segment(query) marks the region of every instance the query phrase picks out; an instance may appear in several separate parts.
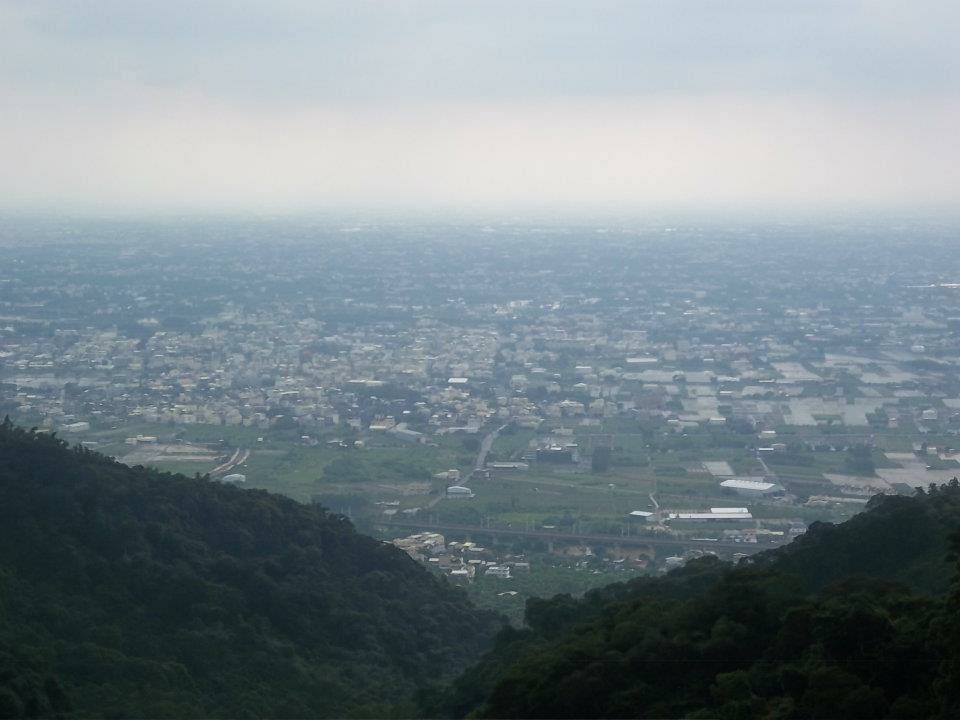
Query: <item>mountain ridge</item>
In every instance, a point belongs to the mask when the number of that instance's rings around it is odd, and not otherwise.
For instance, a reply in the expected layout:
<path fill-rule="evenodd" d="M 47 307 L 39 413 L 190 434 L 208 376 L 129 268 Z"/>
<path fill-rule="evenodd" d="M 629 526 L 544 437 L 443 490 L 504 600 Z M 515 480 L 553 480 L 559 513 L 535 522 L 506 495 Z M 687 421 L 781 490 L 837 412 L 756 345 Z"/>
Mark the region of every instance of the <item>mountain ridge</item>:
<path fill-rule="evenodd" d="M 762 553 L 733 566 L 713 558 L 700 559 L 661 578 L 641 578 L 591 591 L 582 599 L 562 596 L 528 601 L 525 630 L 503 630 L 493 649 L 428 708 L 430 715 L 506 718 L 683 717 L 727 720 L 825 718 L 948 718 L 960 716 L 960 591 L 956 563 L 960 542 L 960 484 L 956 480 L 910 497 L 876 497 L 865 512 L 840 525 L 818 523 L 791 545 Z"/>
<path fill-rule="evenodd" d="M 34 716 L 313 717 L 395 713 L 411 707 L 416 695 L 474 661 L 502 623 L 499 616 L 473 608 L 462 591 L 435 577 L 392 546 L 357 533 L 346 518 L 269 493 L 123 465 L 81 447 L 70 448 L 55 436 L 15 427 L 7 419 L 0 430 L 0 714 Z"/>

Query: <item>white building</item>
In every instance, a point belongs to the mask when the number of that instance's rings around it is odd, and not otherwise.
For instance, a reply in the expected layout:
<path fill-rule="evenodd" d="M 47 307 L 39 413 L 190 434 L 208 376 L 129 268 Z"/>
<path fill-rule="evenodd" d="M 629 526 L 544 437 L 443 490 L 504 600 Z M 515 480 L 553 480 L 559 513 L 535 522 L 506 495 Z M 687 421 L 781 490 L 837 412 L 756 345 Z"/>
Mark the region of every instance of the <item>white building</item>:
<path fill-rule="evenodd" d="M 446 491 L 447 498 L 468 499 L 474 497 L 474 493 L 470 488 L 463 486 L 449 486 Z"/>
<path fill-rule="evenodd" d="M 777 491 L 780 487 L 774 483 L 763 481 L 732 478 L 721 482 L 720 487 L 731 489 L 740 494 L 746 496 L 763 496 Z"/>
<path fill-rule="evenodd" d="M 64 425 L 61 427 L 61 431 L 73 433 L 84 432 L 90 430 L 90 423 L 81 421 L 82 422 L 75 422 Z"/>

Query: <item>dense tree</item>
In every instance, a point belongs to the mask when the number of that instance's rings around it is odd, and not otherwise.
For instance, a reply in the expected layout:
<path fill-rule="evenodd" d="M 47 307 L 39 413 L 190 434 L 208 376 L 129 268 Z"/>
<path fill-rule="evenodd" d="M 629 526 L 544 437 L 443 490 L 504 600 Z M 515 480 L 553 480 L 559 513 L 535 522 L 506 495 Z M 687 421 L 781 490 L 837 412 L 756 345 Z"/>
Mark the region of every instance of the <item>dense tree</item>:
<path fill-rule="evenodd" d="M 611 458 L 611 450 L 609 446 L 599 446 L 593 449 L 591 460 L 591 468 L 593 472 L 605 472 L 609 470 Z"/>
<path fill-rule="evenodd" d="M 370 480 L 372 476 L 369 467 L 364 460 L 353 455 L 347 455 L 340 458 L 335 459 L 325 466 L 323 472 L 323 480 L 341 483 L 346 482 L 365 482 Z"/>
<path fill-rule="evenodd" d="M 429 713 L 483 717 L 682 717 L 730 720 L 822 718 L 952 718 L 960 716 L 960 585 L 957 578 L 946 594 L 951 567 L 947 560 L 951 534 L 960 526 L 960 483 L 955 482 L 932 493 L 873 499 L 867 511 L 841 526 L 818 524 L 791 546 L 761 554 L 735 567 L 707 557 L 661 578 L 643 578 L 593 591 L 580 600 L 565 596 L 527 602 L 527 630 L 503 632 L 492 652 L 429 707 Z M 953 534 L 954 557 L 960 549 L 960 535 Z"/>
<path fill-rule="evenodd" d="M 358 534 L 344 517 L 275 495 L 120 464 L 81 448 L 71 449 L 51 435 L 22 430 L 5 421 L 0 428 L 0 716 L 161 717 L 313 717 L 402 712 L 415 695 L 474 660 L 501 623 L 494 615 L 474 610 L 461 591 L 436 578 L 394 547 Z"/>
<path fill-rule="evenodd" d="M 875 475 L 875 465 L 871 457 L 871 447 L 864 445 L 857 445 L 848 449 L 844 465 L 845 471 L 851 474 L 870 476 Z"/>

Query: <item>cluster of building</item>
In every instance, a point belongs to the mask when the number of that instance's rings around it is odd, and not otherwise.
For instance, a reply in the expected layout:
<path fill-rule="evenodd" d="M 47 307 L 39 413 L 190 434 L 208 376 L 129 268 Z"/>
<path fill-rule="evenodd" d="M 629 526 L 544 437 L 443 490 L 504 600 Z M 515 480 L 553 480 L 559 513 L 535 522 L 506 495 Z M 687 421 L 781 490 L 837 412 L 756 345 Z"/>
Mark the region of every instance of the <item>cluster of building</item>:
<path fill-rule="evenodd" d="M 29 244 L 2 248 L 0 274 L 0 404 L 23 421 L 75 433 L 128 424 L 245 426 L 309 436 L 325 427 L 386 434 L 416 445 L 448 432 L 472 433 L 508 422 L 516 428 L 550 428 L 517 457 L 491 459 L 517 471 L 532 463 L 577 464 L 587 461 L 578 438 L 614 419 L 669 435 L 730 434 L 759 439 L 758 454 L 786 451 L 774 428 L 793 429 L 810 445 L 882 445 L 885 437 L 932 438 L 948 459 L 950 440 L 960 432 L 960 290 L 954 282 L 957 263 L 947 238 L 930 228 L 913 228 L 909 246 L 858 227 L 539 228 L 519 225 L 496 227 L 327 226 L 321 230 L 285 229 L 281 240 L 262 242 L 273 230 L 255 227 L 235 228 L 236 241 L 200 243 L 158 230 L 156 240 L 106 242 L 99 236 L 59 247 L 56 256 L 43 256 Z M 742 495 L 775 493 L 777 485 L 760 476 L 724 479 L 724 486 Z M 897 477 L 907 486 L 927 476 L 912 463 Z M 448 495 L 469 493 L 453 480 Z"/>
<path fill-rule="evenodd" d="M 469 582 L 479 574 L 499 579 L 508 579 L 512 577 L 511 572 L 530 572 L 530 564 L 521 556 L 508 556 L 503 560 L 494 560 L 492 551 L 471 541 L 452 541 L 447 543 L 443 535 L 436 533 L 426 532 L 395 539 L 389 542 L 419 562 L 424 563 L 445 574 L 455 581 Z"/>

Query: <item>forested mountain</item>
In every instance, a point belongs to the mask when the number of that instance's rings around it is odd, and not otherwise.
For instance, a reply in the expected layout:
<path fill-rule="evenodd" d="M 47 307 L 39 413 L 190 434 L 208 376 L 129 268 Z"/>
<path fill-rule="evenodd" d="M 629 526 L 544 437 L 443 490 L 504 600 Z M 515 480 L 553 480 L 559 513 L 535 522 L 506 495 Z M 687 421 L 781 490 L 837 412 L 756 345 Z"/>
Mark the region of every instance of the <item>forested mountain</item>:
<path fill-rule="evenodd" d="M 956 482 L 910 497 L 876 497 L 864 513 L 841 525 L 815 524 L 801 540 L 735 567 L 713 560 L 697 561 L 662 578 L 643 578 L 593 591 L 580 601 L 566 596 L 527 602 L 527 630 L 505 630 L 484 660 L 459 679 L 448 694 L 429 707 L 428 714 L 504 718 L 679 717 L 729 720 L 815 718 L 960 718 L 960 587 L 948 550 L 957 548 L 960 523 L 960 488 Z"/>
<path fill-rule="evenodd" d="M 462 595 L 391 547 L 357 533 L 344 518 L 273 495 L 124 465 L 6 422 L 0 425 L 0 717 L 378 716 L 423 713 L 428 716 L 527 717 L 852 718 L 960 718 L 960 586 L 948 555 L 960 524 L 960 487 L 955 484 L 911 497 L 876 498 L 865 513 L 842 525 L 814 525 L 801 540 L 735 567 L 713 560 L 697 561 L 663 578 L 643 578 L 593 591 L 580 601 L 566 596 L 528 602 L 526 630 L 503 629 L 489 653 L 442 692 L 436 688 L 478 658 L 501 625 L 496 617 L 473 608 Z"/>
<path fill-rule="evenodd" d="M 476 660 L 500 626 L 498 617 L 474 609 L 459 590 L 434 577 L 397 549 L 356 533 L 347 519 L 278 496 L 124 465 L 43 434 L 26 431 L 5 422 L 0 427 L 0 716 L 155 717 L 313 717 L 407 713 L 418 689 L 440 682 Z"/>

